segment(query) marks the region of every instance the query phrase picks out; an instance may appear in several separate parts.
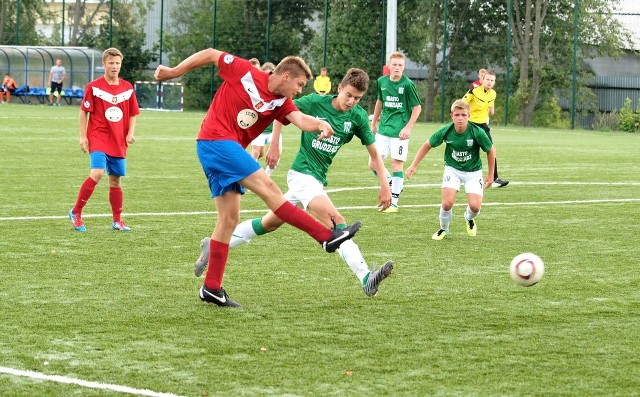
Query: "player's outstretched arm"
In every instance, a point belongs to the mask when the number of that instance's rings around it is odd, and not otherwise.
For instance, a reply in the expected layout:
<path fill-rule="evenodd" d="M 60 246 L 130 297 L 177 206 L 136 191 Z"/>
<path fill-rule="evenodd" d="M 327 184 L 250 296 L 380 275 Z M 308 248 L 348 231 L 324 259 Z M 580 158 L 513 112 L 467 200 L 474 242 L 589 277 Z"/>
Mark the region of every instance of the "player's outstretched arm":
<path fill-rule="evenodd" d="M 280 138 L 283 124 L 274 119 L 273 125 L 272 134 L 272 140 L 267 151 L 265 158 L 265 163 L 270 167 L 275 169 L 278 164 L 282 151 L 280 147 Z"/>
<path fill-rule="evenodd" d="M 420 147 L 416 155 L 410 166 L 406 170 L 405 174 L 409 179 L 414 175 L 419 164 L 426 155 L 430 150 L 431 146 L 428 140 Z"/>
<path fill-rule="evenodd" d="M 210 48 L 193 54 L 185 59 L 176 66 L 172 68 L 162 65 L 158 66 L 154 74 L 155 80 L 163 81 L 179 77 L 190 71 L 211 63 L 217 66 L 222 51 Z"/>
<path fill-rule="evenodd" d="M 317 119 L 313 117 L 303 114 L 300 110 L 289 113 L 286 117 L 287 119 L 303 131 L 310 132 L 320 132 L 318 139 L 322 139 L 331 137 L 334 132 L 330 124 L 323 120 Z"/>
<path fill-rule="evenodd" d="M 488 171 L 487 175 L 485 179 L 484 189 L 490 188 L 494 181 L 493 177 L 494 175 L 495 164 L 496 156 L 496 151 L 495 146 L 491 146 L 493 147 L 487 152 L 487 157 Z"/>
<path fill-rule="evenodd" d="M 382 157 L 380 156 L 375 143 L 366 146 L 371 160 L 372 167 L 379 179 L 380 185 L 378 201 L 378 208 L 379 206 L 383 211 L 391 206 L 391 190 L 385 174 L 385 166 Z"/>

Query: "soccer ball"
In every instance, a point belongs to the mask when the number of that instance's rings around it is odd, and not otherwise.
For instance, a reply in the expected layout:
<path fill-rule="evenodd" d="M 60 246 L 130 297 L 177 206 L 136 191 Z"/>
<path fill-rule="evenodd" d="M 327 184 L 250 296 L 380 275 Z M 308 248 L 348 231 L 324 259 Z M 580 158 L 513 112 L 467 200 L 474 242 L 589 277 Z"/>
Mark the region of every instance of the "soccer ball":
<path fill-rule="evenodd" d="M 532 253 L 522 253 L 513 258 L 510 265 L 510 275 L 514 282 L 522 286 L 526 286 L 526 287 L 534 285 L 540 281 L 544 273 L 544 263 L 540 257 Z"/>

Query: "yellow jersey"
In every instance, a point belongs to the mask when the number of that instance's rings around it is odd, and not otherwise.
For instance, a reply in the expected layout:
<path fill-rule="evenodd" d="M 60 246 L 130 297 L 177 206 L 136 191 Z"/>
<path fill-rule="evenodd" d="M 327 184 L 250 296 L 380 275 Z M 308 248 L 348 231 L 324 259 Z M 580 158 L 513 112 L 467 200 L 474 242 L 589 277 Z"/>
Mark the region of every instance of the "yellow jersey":
<path fill-rule="evenodd" d="M 481 85 L 472 90 L 468 91 L 462 99 L 470 105 L 470 116 L 469 121 L 478 124 L 486 124 L 489 119 L 489 108 L 493 108 L 496 97 L 496 93 L 495 90 L 491 89 L 487 92 Z"/>
<path fill-rule="evenodd" d="M 329 76 L 326 76 L 318 75 L 314 81 L 314 90 L 319 94 L 329 94 L 331 90 L 331 80 Z"/>

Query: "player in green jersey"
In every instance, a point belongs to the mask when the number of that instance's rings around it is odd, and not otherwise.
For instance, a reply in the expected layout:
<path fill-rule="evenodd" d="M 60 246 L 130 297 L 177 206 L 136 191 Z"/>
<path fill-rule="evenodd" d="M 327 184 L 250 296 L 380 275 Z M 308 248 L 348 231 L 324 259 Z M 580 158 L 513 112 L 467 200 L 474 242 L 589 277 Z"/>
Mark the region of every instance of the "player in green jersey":
<path fill-rule="evenodd" d="M 462 183 L 467 195 L 468 205 L 464 215 L 469 236 L 475 236 L 477 232 L 477 225 L 474 219 L 480 212 L 483 196 L 483 189 L 491 187 L 493 180 L 496 149 L 483 129 L 469 122 L 470 112 L 469 104 L 462 100 L 456 100 L 451 107 L 451 116 L 452 122 L 439 129 L 421 146 L 412 163 L 407 169 L 407 177 L 411 178 L 415 173 L 420 162 L 431 149 L 445 143 L 444 158 L 445 165 L 442 186 L 442 203 L 440 211 L 440 228 L 431 238 L 435 240 L 443 240 L 449 233 L 449 225 L 453 214 L 452 209 L 458 192 Z M 483 185 L 482 165 L 480 150 L 487 153 L 488 172 Z"/>
<path fill-rule="evenodd" d="M 403 74 L 405 65 L 405 59 L 403 53 L 395 52 L 390 57 L 388 66 L 391 74 L 379 78 L 377 83 L 377 99 L 371 124 L 371 129 L 376 136 L 376 144 L 378 151 L 382 158 L 391 157 L 392 175 L 385 169 L 385 174 L 391 186 L 392 198 L 392 206 L 382 212 L 392 213 L 398 211 L 398 201 L 404 185 L 404 164 L 407 160 L 409 141 L 411 130 L 418 118 L 421 111 L 421 104 L 415 84 Z M 373 164 L 370 158 L 369 167 L 375 172 Z"/>
<path fill-rule="evenodd" d="M 317 134 L 302 131 L 300 149 L 287 175 L 288 190 L 284 195 L 290 202 L 301 206 L 326 225 L 335 226 L 339 229 L 347 227 L 345 218 L 339 213 L 325 191 L 328 170 L 340 148 L 356 136 L 366 148 L 372 159 L 372 165 L 378 176 L 380 184 L 378 196 L 378 206 L 384 210 L 391 205 L 391 192 L 384 173 L 384 163 L 376 148 L 374 136 L 368 124 L 368 114 L 363 108 L 357 105 L 368 88 L 369 78 L 366 72 L 360 69 L 353 68 L 348 70 L 338 88 L 338 95 L 325 95 L 311 94 L 294 101 L 297 107 L 305 114 L 326 120 L 333 128 L 334 134 L 331 138 L 319 140 Z M 389 260 L 379 268 L 370 270 L 357 244 L 350 239 L 341 244 L 337 251 L 361 282 L 365 293 L 369 296 L 377 294 L 379 283 L 391 273 L 394 263 Z M 244 221 L 235 228 L 230 245 L 231 248 L 248 243 L 252 238 L 274 231 L 284 224 L 272 211 L 263 217 Z M 267 164 L 274 166 L 279 158 L 278 144 L 282 125 L 275 121 L 272 142 L 266 156 Z M 202 246 L 204 251 L 195 265 L 195 273 L 198 277 L 206 267 L 208 256 L 208 238 L 204 238 Z"/>

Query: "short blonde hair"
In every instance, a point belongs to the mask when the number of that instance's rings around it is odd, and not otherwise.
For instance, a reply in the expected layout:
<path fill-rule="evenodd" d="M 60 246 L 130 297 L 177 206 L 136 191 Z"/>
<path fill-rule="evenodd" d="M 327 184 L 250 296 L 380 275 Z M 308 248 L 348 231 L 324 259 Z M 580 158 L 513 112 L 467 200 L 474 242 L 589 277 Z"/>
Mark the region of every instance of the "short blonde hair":
<path fill-rule="evenodd" d="M 116 48 L 108 48 L 103 52 L 102 57 L 102 61 L 104 62 L 110 56 L 112 57 L 119 56 L 122 60 L 124 57 L 120 50 Z"/>
<path fill-rule="evenodd" d="M 451 107 L 451 112 L 453 113 L 455 109 L 463 109 L 468 111 L 469 112 L 470 111 L 470 107 L 468 103 L 465 101 L 461 99 L 457 99 L 459 100 L 454 101 Z"/>
<path fill-rule="evenodd" d="M 280 62 L 276 67 L 273 74 L 280 75 L 289 72 L 292 77 L 305 76 L 307 80 L 311 80 L 313 77 L 311 70 L 302 58 L 295 56 L 288 56 L 283 59 Z"/>
<path fill-rule="evenodd" d="M 258 68 L 260 68 L 260 61 L 256 58 L 251 58 L 249 61 L 252 65 Z"/>
<path fill-rule="evenodd" d="M 264 71 L 266 71 L 270 72 L 274 71 L 276 67 L 273 63 L 269 62 L 265 62 L 260 68 Z"/>
<path fill-rule="evenodd" d="M 389 60 L 394 59 L 392 58 L 397 58 L 404 59 L 405 57 L 403 53 L 398 51 L 395 51 L 397 52 L 393 52 L 389 57 Z"/>

